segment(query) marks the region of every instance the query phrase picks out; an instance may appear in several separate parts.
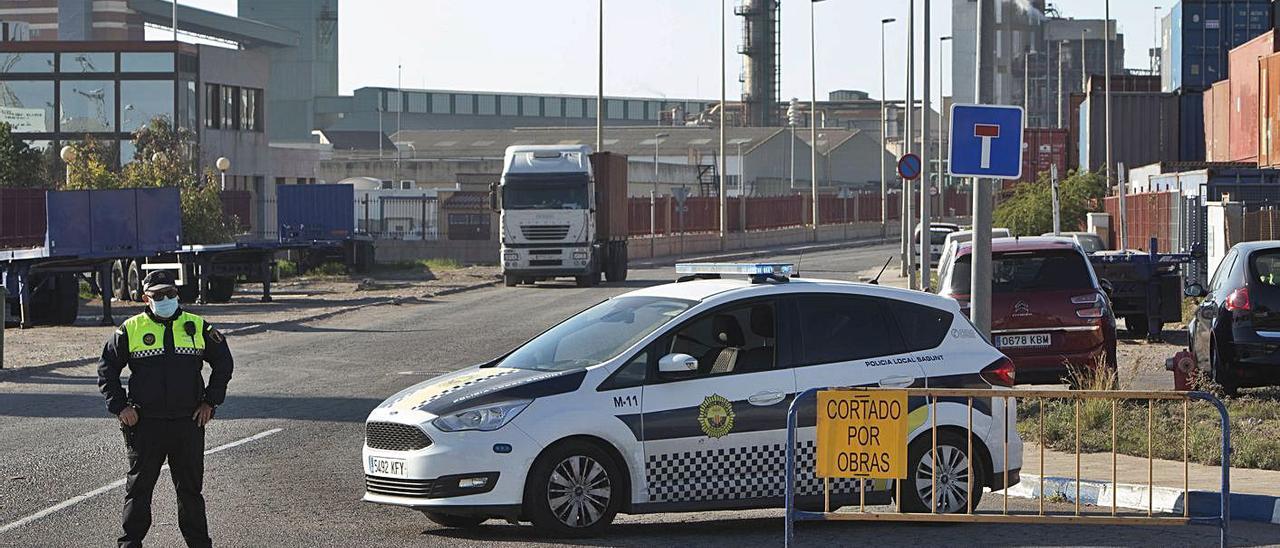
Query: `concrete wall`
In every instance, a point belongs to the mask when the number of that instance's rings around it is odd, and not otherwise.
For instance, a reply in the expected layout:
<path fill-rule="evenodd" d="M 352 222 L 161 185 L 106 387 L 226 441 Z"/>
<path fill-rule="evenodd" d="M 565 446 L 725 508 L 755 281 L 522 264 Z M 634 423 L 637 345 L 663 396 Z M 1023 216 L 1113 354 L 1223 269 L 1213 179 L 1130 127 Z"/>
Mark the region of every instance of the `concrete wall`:
<path fill-rule="evenodd" d="M 233 162 L 227 176 L 269 176 L 271 169 L 271 161 L 266 132 L 255 132 L 205 128 L 201 120 L 201 166 L 213 167 L 217 157 L 225 156 Z M 239 51 L 215 46 L 199 45 L 200 69 L 200 83 L 198 91 L 202 117 L 207 103 L 205 84 L 220 84 L 266 89 L 271 68 L 269 58 L 260 52 Z M 269 122 L 269 108 L 264 114 L 264 122 Z"/>

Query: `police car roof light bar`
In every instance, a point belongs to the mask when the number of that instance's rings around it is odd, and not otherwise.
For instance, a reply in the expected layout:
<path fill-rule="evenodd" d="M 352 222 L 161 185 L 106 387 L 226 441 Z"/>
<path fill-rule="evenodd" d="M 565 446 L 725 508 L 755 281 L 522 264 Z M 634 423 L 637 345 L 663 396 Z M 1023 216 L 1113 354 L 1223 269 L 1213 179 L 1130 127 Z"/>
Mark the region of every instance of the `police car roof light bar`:
<path fill-rule="evenodd" d="M 787 282 L 792 274 L 795 266 L 789 263 L 677 263 L 675 266 L 677 274 L 681 275 L 677 281 L 686 281 L 698 279 L 717 279 L 725 275 L 745 275 L 754 283 L 763 283 L 768 281 L 781 282 Z"/>

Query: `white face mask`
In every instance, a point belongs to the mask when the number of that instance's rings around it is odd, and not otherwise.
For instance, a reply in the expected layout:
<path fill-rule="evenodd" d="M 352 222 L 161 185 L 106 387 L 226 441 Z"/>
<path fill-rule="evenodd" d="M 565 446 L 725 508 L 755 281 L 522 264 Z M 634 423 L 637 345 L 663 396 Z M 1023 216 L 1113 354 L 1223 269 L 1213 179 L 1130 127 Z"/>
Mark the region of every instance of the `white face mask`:
<path fill-rule="evenodd" d="M 179 304 L 177 298 L 152 298 L 149 305 L 153 313 L 157 316 L 164 318 L 170 318 L 176 311 Z"/>

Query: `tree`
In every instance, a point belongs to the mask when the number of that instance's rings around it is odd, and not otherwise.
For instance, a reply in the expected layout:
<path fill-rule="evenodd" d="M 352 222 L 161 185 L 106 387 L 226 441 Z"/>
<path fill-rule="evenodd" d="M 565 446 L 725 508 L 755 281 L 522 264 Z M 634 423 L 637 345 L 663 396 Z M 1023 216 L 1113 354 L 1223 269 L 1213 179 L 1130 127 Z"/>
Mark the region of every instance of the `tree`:
<path fill-rule="evenodd" d="M 46 172 L 40 151 L 29 147 L 25 141 L 13 137 L 11 124 L 0 122 L 0 187 L 22 187 L 35 188 L 47 186 Z"/>
<path fill-rule="evenodd" d="M 69 164 L 70 178 L 69 188 L 138 188 L 175 187 L 179 188 L 184 243 L 214 244 L 230 241 L 234 233 L 233 227 L 223 215 L 217 179 L 209 169 L 199 173 L 195 168 L 191 152 L 195 150 L 193 133 L 186 129 L 175 129 L 166 117 L 157 117 L 134 133 L 135 158 L 118 172 L 111 171 L 110 167 L 114 162 L 114 151 L 103 142 L 87 138 L 83 142 L 72 145 L 76 152 L 76 158 Z"/>
<path fill-rule="evenodd" d="M 995 225 L 1009 228 L 1014 235 L 1025 236 L 1037 235 L 1052 231 L 1052 192 L 1047 173 L 1042 173 L 1037 181 L 1017 186 L 1013 196 L 1000 204 L 994 211 L 993 220 Z M 1063 230 L 1073 230 L 1083 226 L 1087 212 L 1096 207 L 1100 199 L 1105 196 L 1106 190 L 1103 175 L 1091 172 L 1071 172 L 1059 185 L 1060 216 Z"/>

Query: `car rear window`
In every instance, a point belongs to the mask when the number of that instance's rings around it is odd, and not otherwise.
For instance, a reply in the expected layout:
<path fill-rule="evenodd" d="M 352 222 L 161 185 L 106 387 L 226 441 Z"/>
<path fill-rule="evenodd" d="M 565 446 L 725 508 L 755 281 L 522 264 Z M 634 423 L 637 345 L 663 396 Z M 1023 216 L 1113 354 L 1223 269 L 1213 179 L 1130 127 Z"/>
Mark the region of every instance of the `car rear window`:
<path fill-rule="evenodd" d="M 1272 286 L 1280 286 L 1280 250 L 1268 250 L 1256 252 L 1251 256 L 1250 274 L 1252 281 L 1263 285 Z"/>
<path fill-rule="evenodd" d="M 1094 287 L 1089 268 L 1080 254 L 1072 250 L 1040 250 L 997 253 L 992 256 L 992 293 L 1010 293 L 1028 291 L 1066 289 L 1090 289 Z M 956 259 L 950 285 L 953 294 L 969 294 L 971 283 L 972 255 L 966 255 Z"/>

